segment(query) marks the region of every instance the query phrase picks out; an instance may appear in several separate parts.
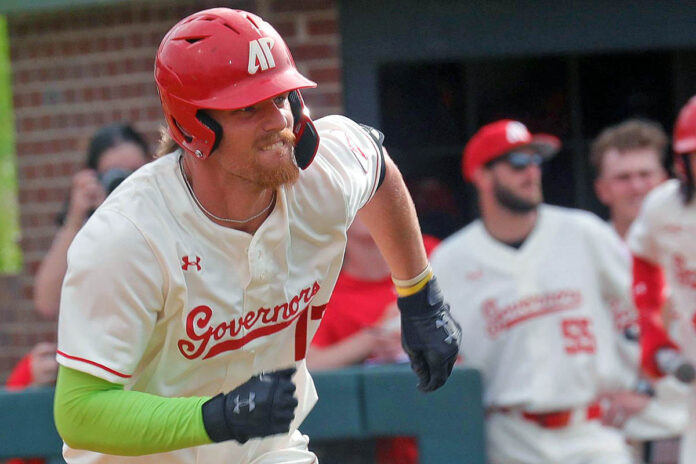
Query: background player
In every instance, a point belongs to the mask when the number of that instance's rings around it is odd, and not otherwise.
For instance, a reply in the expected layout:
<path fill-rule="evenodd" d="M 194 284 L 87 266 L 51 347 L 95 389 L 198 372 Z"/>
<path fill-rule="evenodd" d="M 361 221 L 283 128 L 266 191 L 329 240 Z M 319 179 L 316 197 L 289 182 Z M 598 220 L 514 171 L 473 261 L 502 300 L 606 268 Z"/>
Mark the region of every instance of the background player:
<path fill-rule="evenodd" d="M 620 433 L 601 424 L 597 401 L 603 368 L 599 358 L 615 355 L 607 303 L 616 298 L 630 299 L 629 273 L 617 239 L 606 224 L 590 213 L 542 205 L 541 163 L 560 148 L 559 139 L 548 135 L 532 135 L 521 122 L 502 120 L 483 126 L 465 146 L 462 171 L 466 180 L 473 182 L 478 193 L 481 218 L 443 241 L 432 255 L 432 264 L 452 305 L 452 314 L 464 330 L 461 352 L 465 362 L 480 369 L 483 375 L 489 463 L 562 463 L 569 464 L 630 463 L 630 454 Z"/>
<path fill-rule="evenodd" d="M 696 228 L 696 203 L 694 199 L 694 180 L 696 173 L 696 97 L 692 97 L 681 110 L 677 118 L 673 134 L 673 146 L 676 170 L 679 179 L 669 180 L 653 190 L 646 199 L 640 214 L 629 230 L 628 243 L 634 257 L 634 298 L 640 313 L 642 363 L 647 372 L 657 377 L 670 373 L 680 376 L 680 369 L 686 367 L 685 360 L 696 362 L 696 337 L 694 333 L 696 310 Z M 696 423 L 694 411 L 694 392 L 691 388 L 691 422 L 681 440 L 680 463 L 696 463 Z M 678 316 L 676 339 L 671 338 L 662 323 L 661 312 L 664 303 L 665 283 L 669 288 L 673 307 Z M 673 355 L 680 346 L 684 357 Z"/>
<path fill-rule="evenodd" d="M 652 189 L 668 178 L 663 164 L 668 143 L 667 135 L 657 122 L 637 119 L 630 119 L 616 125 L 608 127 L 601 132 L 593 142 L 591 149 L 591 162 L 596 172 L 595 189 L 598 198 L 609 210 L 609 215 L 612 227 L 623 240 L 631 224 L 636 218 L 645 197 Z"/>
<path fill-rule="evenodd" d="M 181 148 L 146 166 L 123 182 L 92 216 L 71 245 L 61 302 L 55 420 L 67 445 L 63 453 L 69 463 L 163 462 L 314 463 L 316 459 L 298 428 L 317 398 L 304 358 L 340 270 L 347 229 L 358 211 L 384 254 L 399 292 L 403 344 L 424 391 L 432 391 L 445 383 L 456 357 L 461 333 L 452 320 L 428 265 L 413 206 L 398 170 L 381 146 L 381 134 L 338 115 L 312 122 L 297 89 L 315 86 L 297 71 L 287 46 L 275 30 L 258 16 L 243 11 L 219 8 L 199 12 L 182 20 L 165 35 L 156 57 L 155 76 L 170 135 Z"/>
<path fill-rule="evenodd" d="M 622 429 L 628 440 L 636 446 L 637 455 L 643 456 L 646 461 L 660 460 L 663 454 L 673 454 L 678 445 L 671 440 L 662 439 L 680 436 L 688 420 L 686 404 L 688 388 L 670 375 L 654 383 L 636 375 L 640 370 L 640 353 L 638 315 L 634 305 L 622 305 L 616 304 L 612 307 L 614 315 L 614 326 L 622 346 L 620 362 L 613 371 L 617 376 L 627 378 L 621 383 L 635 384 L 634 389 L 605 392 L 603 397 L 609 400 L 604 409 L 604 418 L 606 422 Z M 648 193 L 668 177 L 663 165 L 668 143 L 668 136 L 657 122 L 640 119 L 629 119 L 616 125 L 605 128 L 592 143 L 590 158 L 596 173 L 595 190 L 600 201 L 608 208 L 612 229 L 624 240 L 629 227 L 638 215 L 643 201 Z M 667 305 L 663 312 L 668 313 Z M 626 245 L 626 254 L 630 253 Z"/>
<path fill-rule="evenodd" d="M 105 126 L 97 130 L 89 141 L 84 168 L 73 176 L 70 195 L 57 219 L 59 228 L 50 248 L 40 265 L 34 287 L 34 308 L 46 317 L 55 317 L 58 312 L 61 285 L 66 272 L 68 247 L 90 214 L 106 197 L 111 190 L 113 185 L 150 160 L 149 151 L 143 137 L 128 124 L 119 123 Z M 9 389 L 22 389 L 34 386 L 51 385 L 55 384 L 58 367 L 56 360 L 56 343 L 45 341 L 37 344 L 18 362 L 9 376 L 6 385 Z M 44 459 L 25 460 L 15 459 L 10 464 L 42 464 Z"/>

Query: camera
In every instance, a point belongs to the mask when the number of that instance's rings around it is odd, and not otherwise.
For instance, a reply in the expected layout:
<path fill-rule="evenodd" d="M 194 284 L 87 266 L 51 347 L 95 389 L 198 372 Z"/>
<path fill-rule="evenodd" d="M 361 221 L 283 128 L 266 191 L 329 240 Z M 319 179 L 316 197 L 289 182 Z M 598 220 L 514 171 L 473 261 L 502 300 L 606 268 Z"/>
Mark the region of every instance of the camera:
<path fill-rule="evenodd" d="M 113 192 L 123 180 L 124 180 L 134 171 L 131 171 L 119 168 L 113 168 L 99 175 L 99 180 L 106 192 L 107 196 Z"/>
<path fill-rule="evenodd" d="M 113 168 L 103 173 L 98 175 L 98 179 L 105 190 L 107 196 L 111 194 L 128 176 L 135 172 L 119 168 Z M 87 214 L 88 218 L 94 213 L 95 209 L 91 209 Z"/>

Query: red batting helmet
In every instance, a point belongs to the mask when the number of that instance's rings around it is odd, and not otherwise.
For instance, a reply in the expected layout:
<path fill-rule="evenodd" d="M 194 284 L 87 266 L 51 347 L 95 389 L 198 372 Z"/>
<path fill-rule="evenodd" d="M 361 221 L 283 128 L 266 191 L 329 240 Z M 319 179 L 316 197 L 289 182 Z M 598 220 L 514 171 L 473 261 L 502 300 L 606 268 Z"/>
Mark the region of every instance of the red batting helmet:
<path fill-rule="evenodd" d="M 225 8 L 215 8 L 201 11 L 181 20 L 166 34 L 158 49 L 155 65 L 155 78 L 165 116 L 171 135 L 178 144 L 202 159 L 208 158 L 221 136 L 219 125 L 200 110 L 209 109 L 233 110 L 250 106 L 283 93 L 316 86 L 314 82 L 301 75 L 297 69 L 287 45 L 271 25 L 255 15 L 244 11 Z M 304 133 L 305 124 L 311 125 L 308 115 L 304 112 L 305 120 L 299 122 L 304 127 L 298 127 L 297 114 L 304 114 L 293 109 L 296 120 L 295 134 Z"/>
<path fill-rule="evenodd" d="M 518 148 L 531 147 L 538 151 L 541 155 L 548 158 L 554 155 L 561 147 L 560 141 L 557 137 L 547 134 L 531 134 L 525 125 L 518 121 L 504 119 L 485 125 L 477 131 L 464 148 L 462 163 L 462 172 L 465 179 L 471 181 L 476 169 L 497 158 Z"/>
<path fill-rule="evenodd" d="M 686 154 L 696 152 L 696 95 L 685 104 L 680 111 L 675 125 L 673 137 L 673 149 L 676 154 Z"/>

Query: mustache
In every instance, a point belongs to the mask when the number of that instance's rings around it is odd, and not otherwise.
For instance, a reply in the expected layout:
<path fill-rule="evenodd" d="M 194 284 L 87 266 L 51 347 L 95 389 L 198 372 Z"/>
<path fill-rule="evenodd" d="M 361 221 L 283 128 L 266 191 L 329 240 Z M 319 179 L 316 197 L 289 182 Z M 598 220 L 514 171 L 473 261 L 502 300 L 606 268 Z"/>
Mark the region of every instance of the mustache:
<path fill-rule="evenodd" d="M 269 135 L 260 140 L 259 145 L 262 146 L 270 145 L 276 143 L 280 141 L 293 147 L 295 146 L 296 137 L 290 128 L 285 128 L 279 132 Z"/>

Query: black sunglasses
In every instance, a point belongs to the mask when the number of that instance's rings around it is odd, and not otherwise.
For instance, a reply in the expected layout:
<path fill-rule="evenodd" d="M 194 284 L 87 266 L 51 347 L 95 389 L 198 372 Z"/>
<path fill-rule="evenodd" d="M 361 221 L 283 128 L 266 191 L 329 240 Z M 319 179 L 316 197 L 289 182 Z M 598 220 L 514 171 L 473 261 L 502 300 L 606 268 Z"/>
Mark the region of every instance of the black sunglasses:
<path fill-rule="evenodd" d="M 526 169 L 529 165 L 541 166 L 544 161 L 544 157 L 540 153 L 517 152 L 511 152 L 500 158 L 501 161 L 505 161 L 512 169 L 520 171 Z"/>

